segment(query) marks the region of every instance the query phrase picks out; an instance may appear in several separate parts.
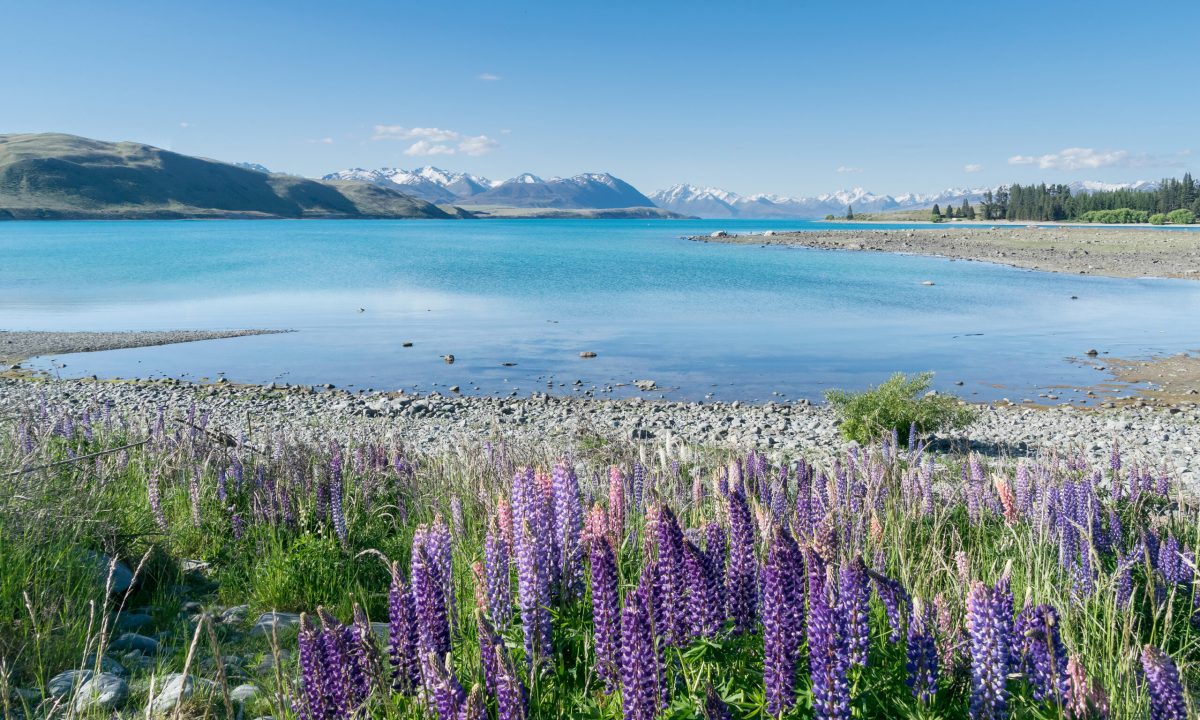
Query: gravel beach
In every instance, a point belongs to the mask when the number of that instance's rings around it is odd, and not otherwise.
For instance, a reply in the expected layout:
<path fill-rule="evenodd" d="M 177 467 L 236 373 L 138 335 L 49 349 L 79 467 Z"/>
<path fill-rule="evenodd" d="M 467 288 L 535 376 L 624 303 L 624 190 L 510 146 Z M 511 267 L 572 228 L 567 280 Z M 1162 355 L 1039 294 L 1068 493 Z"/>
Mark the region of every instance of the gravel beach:
<path fill-rule="evenodd" d="M 0 367 L 15 364 L 27 358 L 41 355 L 99 351 L 161 345 L 286 332 L 278 330 L 250 329 L 246 330 L 212 331 L 190 330 L 156 331 L 90 332 L 10 331 L 0 330 Z"/>
<path fill-rule="evenodd" d="M 224 383 L 201 385 L 172 381 L 142 383 L 16 378 L 0 378 L 0 405 L 8 415 L 44 400 L 83 407 L 100 404 L 133 413 L 157 413 L 161 406 L 169 418 L 185 417 L 194 405 L 198 413 L 209 413 L 210 425 L 233 434 L 247 434 L 251 444 L 266 443 L 274 430 L 286 428 L 300 437 L 319 442 L 373 435 L 389 435 L 419 450 L 434 453 L 453 448 L 463 440 L 500 437 L 557 445 L 582 438 L 682 443 L 715 448 L 759 448 L 771 453 L 801 451 L 818 457 L 842 451 L 847 445 L 838 433 L 836 418 L 828 407 L 803 403 L 689 403 L 640 400 L 597 400 L 541 395 L 524 398 L 455 397 L 437 395 L 373 394 L 318 390 L 309 387 L 269 388 Z M 1102 463 L 1116 438 L 1129 457 L 1172 468 L 1193 491 L 1200 491 L 1200 407 L 1161 408 L 1133 405 L 1101 410 L 1085 410 L 1069 407 L 981 406 L 979 420 L 964 432 L 939 438 L 934 448 L 967 447 L 988 455 L 1024 456 L 1044 450 L 1080 453 Z"/>
<path fill-rule="evenodd" d="M 949 224 L 942 229 L 866 229 L 854 228 L 784 233 L 693 237 L 696 241 L 762 245 L 786 245 L 825 249 L 890 252 L 931 255 L 963 260 L 975 260 L 1053 272 L 1121 277 L 1156 277 L 1200 280 L 1200 231 L 1161 229 L 1070 226 L 1042 227 L 1006 225 L 991 226 Z"/>

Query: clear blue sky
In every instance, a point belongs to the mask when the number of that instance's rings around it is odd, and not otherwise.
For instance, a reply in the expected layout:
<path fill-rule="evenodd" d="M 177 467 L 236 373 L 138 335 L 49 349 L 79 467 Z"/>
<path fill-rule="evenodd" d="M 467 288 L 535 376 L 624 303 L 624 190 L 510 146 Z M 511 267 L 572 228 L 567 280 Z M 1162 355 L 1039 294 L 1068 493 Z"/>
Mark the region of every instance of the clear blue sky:
<path fill-rule="evenodd" d="M 714 185 L 744 193 L 812 194 L 855 185 L 890 193 L 1025 181 L 1154 179 L 1200 167 L 1200 102 L 1194 32 L 1200 25 L 1200 2 L 825 2 L 401 2 L 121 2 L 6 1 L 0 18 L 0 132 L 61 131 L 110 140 L 135 140 L 227 161 L 251 161 L 310 176 L 349 167 L 436 165 L 502 179 L 527 170 L 545 176 L 609 170 L 648 192 L 679 182 Z"/>

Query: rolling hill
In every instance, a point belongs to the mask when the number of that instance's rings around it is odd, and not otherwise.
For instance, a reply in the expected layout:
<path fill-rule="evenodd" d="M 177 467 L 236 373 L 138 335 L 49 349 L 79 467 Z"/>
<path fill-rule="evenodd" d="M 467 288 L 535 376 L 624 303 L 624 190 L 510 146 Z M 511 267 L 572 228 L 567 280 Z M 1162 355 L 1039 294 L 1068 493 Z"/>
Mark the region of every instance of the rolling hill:
<path fill-rule="evenodd" d="M 0 135 L 0 219 L 305 218 L 448 218 L 449 213 L 425 201 L 407 195 L 397 189 L 363 183 L 322 182 L 281 174 L 271 174 L 231 164 L 179 154 L 140 143 L 97 141 L 68 134 L 38 134 Z"/>

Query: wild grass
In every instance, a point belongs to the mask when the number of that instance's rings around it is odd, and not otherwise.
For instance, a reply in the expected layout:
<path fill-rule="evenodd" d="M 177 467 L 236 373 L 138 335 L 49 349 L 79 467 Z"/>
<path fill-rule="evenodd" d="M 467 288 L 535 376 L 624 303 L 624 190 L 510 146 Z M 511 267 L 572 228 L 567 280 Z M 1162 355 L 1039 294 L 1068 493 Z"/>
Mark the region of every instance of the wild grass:
<path fill-rule="evenodd" d="M 477 581 L 471 564 L 484 561 L 484 543 L 513 499 L 513 476 L 527 467 L 573 473 L 584 514 L 594 505 L 607 512 L 615 491 L 629 510 L 615 545 L 623 604 L 662 555 L 657 528 L 669 507 L 687 536 L 713 522 L 729 529 L 731 502 L 743 492 L 754 522 L 753 552 L 761 574 L 777 527 L 832 568 L 860 557 L 875 574 L 899 583 L 909 597 L 946 608 L 935 638 L 945 659 L 933 700 L 922 703 L 909 691 L 905 633 L 912 607 L 892 619 L 880 594 L 870 596 L 870 660 L 846 674 L 850 706 L 859 717 L 969 717 L 974 659 L 969 651 L 967 605 L 973 583 L 1011 582 L 1013 613 L 1042 602 L 1056 607 L 1063 646 L 1107 696 L 1110 717 L 1147 717 L 1151 694 L 1140 660 L 1145 644 L 1164 650 L 1179 668 L 1188 703 L 1197 697 L 1200 632 L 1193 551 L 1200 542 L 1196 505 L 1159 470 L 1160 459 L 1115 454 L 1110 468 L 1089 468 L 1069 448 L 1023 463 L 931 452 L 893 439 L 832 458 L 775 457 L 673 446 L 632 445 L 589 439 L 569 448 L 511 444 L 485 437 L 443 456 L 427 456 L 388 437 L 363 437 L 349 444 L 299 442 L 285 434 L 239 438 L 230 446 L 171 417 L 44 405 L 23 409 L 0 426 L 0 705 L 7 716 L 77 715 L 70 700 L 43 697 L 48 680 L 67 668 L 99 668 L 98 656 L 107 654 L 131 670 L 127 711 L 140 716 L 168 673 L 184 671 L 217 684 L 183 706 L 193 716 L 223 717 L 239 710 L 225 701 L 229 687 L 250 680 L 265 691 L 241 712 L 291 718 L 306 708 L 294 626 L 263 637 L 248 632 L 258 614 L 278 610 L 314 614 L 319 606 L 347 624 L 357 604 L 371 622 L 388 623 L 391 562 L 409 579 L 416 528 L 444 524 L 451 539 L 451 669 L 466 692 L 477 687 L 487 715 L 498 715 L 496 700 L 483 690 L 484 666 L 476 633 Z M 497 628 L 526 692 L 528 718 L 622 718 L 622 688 L 607 692 L 596 671 L 590 571 L 583 553 L 584 593 L 550 600 L 553 656 L 528 668 L 520 615 Z M 748 632 L 734 633 L 729 623 L 713 635 L 678 645 L 657 641 L 665 698 L 656 715 L 681 719 L 713 712 L 712 696 L 735 717 L 767 717 L 762 624 L 756 621 Z M 353 712 L 360 717 L 416 718 L 434 715 L 432 691 L 409 695 L 376 689 Z M 155 657 L 137 658 L 112 650 L 118 618 L 144 608 L 163 647 Z M 1006 686 L 1013 717 L 1067 718 L 1067 694 L 1035 701 L 1028 679 L 1015 665 Z M 783 717 L 813 717 L 813 690 L 805 644 L 795 662 L 794 704 Z M 129 593 L 112 593 L 105 558 L 118 558 L 137 574 Z M 1173 537 L 1187 572 L 1171 570 L 1161 549 Z M 247 621 L 221 622 L 216 609 L 249 604 Z M 76 462 L 63 462 L 145 439 L 144 445 Z M 515 563 L 503 569 L 516 599 L 521 576 Z M 575 527 L 580 543 L 599 542 L 590 529 Z M 377 641 L 387 686 L 386 640 Z M 276 669 L 253 670 L 265 658 L 279 659 Z"/>

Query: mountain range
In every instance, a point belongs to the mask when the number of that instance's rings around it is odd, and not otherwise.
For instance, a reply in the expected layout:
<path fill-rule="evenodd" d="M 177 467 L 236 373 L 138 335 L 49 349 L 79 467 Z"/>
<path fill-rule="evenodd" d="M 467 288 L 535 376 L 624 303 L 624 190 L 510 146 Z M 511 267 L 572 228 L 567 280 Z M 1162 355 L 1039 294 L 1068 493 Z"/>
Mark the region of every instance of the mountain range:
<path fill-rule="evenodd" d="M 997 188 L 952 188 L 933 194 L 907 193 L 893 196 L 876 194 L 861 188 L 799 198 L 767 194 L 744 196 L 718 188 L 679 184 L 649 195 L 658 207 L 685 214 L 706 218 L 812 219 L 831 214 L 842 216 L 850 206 L 857 212 L 884 212 L 898 210 L 931 208 L 934 204 L 958 206 L 964 199 L 972 203 L 979 202 L 985 192 Z M 1078 181 L 1067 184 L 1073 194 L 1122 189 L 1151 190 L 1157 188 L 1157 183 L 1145 181 L 1118 184 L 1089 181 Z"/>
<path fill-rule="evenodd" d="M 465 173 L 447 171 L 431 166 L 411 170 L 384 168 L 378 170 L 350 169 L 324 175 L 323 180 L 359 181 L 396 189 L 417 198 L 436 203 L 447 203 L 466 207 L 479 206 L 499 206 L 523 208 L 576 209 L 654 208 L 655 203 L 628 183 L 608 173 L 585 173 L 566 178 L 543 179 L 529 172 L 501 182 Z"/>
<path fill-rule="evenodd" d="M 434 205 L 387 187 L 354 182 L 322 182 L 179 154 L 140 143 L 99 141 L 65 134 L 0 134 L 0 219 L 114 219 L 236 217 L 255 218 L 446 218 L 454 216 Z"/>

